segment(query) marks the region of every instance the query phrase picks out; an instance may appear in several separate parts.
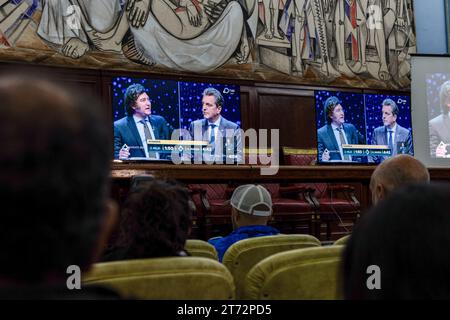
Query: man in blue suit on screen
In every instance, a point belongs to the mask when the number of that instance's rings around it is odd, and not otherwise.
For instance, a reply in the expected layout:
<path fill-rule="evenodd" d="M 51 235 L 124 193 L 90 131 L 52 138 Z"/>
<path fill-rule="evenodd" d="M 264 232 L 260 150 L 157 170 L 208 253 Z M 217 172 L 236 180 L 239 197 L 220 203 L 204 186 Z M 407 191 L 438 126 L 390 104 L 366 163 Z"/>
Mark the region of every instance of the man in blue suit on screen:
<path fill-rule="evenodd" d="M 356 157 L 348 155 L 343 155 L 342 144 L 364 144 L 365 142 L 364 136 L 360 134 L 354 125 L 345 122 L 345 117 L 344 110 L 339 99 L 335 96 L 331 96 L 324 102 L 324 114 L 327 122 L 328 123 L 319 129 L 318 130 L 318 156 L 320 162 L 336 161 L 349 162 L 361 161 L 360 157 Z"/>
<path fill-rule="evenodd" d="M 391 99 L 385 99 L 382 104 L 382 115 L 383 125 L 374 129 L 371 142 L 372 145 L 386 145 L 390 148 L 392 153 L 391 156 L 394 156 L 398 154 L 408 154 L 413 155 L 412 140 L 411 132 L 397 123 L 397 119 L 399 111 L 397 104 Z M 389 157 L 387 156 L 383 156 L 379 157 L 373 157 L 373 160 L 378 163 Z"/>
<path fill-rule="evenodd" d="M 148 140 L 166 140 L 170 139 L 173 129 L 162 116 L 154 115 L 151 114 L 151 102 L 145 88 L 139 84 L 133 84 L 127 88 L 124 98 L 124 105 L 127 116 L 114 122 L 114 157 L 121 159 L 137 158 L 156 159 L 161 159 L 169 156 L 157 153 L 159 152 L 149 151 L 147 143 Z"/>
<path fill-rule="evenodd" d="M 193 121 L 190 125 L 189 132 L 193 140 L 200 140 L 207 141 L 211 148 L 211 152 L 203 152 L 203 160 L 219 163 L 226 162 L 237 163 L 241 163 L 243 159 L 242 154 L 242 135 L 239 126 L 235 123 L 224 118 L 221 114 L 222 108 L 224 103 L 224 99 L 220 91 L 214 88 L 206 88 L 202 94 L 202 110 L 204 119 Z M 228 159 L 223 159 L 225 154 Z"/>

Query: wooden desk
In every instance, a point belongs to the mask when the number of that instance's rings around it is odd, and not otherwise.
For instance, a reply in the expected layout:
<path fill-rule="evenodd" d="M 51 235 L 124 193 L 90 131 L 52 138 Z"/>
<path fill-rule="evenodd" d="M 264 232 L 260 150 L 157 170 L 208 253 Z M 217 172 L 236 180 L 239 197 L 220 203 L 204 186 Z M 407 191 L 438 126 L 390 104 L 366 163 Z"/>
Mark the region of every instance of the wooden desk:
<path fill-rule="evenodd" d="M 186 182 L 222 182 L 234 180 L 245 182 L 262 181 L 296 181 L 300 182 L 327 181 L 354 181 L 369 180 L 374 168 L 370 166 L 360 166 L 356 167 L 340 166 L 280 166 L 276 175 L 261 175 L 262 166 L 250 165 L 182 165 L 158 164 L 122 164 L 114 163 L 112 169 L 112 179 L 128 179 L 137 174 L 151 174 L 157 177 L 164 178 L 171 178 Z"/>
<path fill-rule="evenodd" d="M 262 181 L 315 182 L 365 182 L 370 181 L 370 177 L 375 167 L 369 166 L 280 166 L 276 175 L 261 175 L 261 170 L 262 166 L 252 165 L 188 165 L 154 164 L 139 163 L 134 164 L 112 163 L 112 179 L 128 179 L 137 174 L 151 174 L 161 178 L 170 178 L 179 180 L 185 182 L 223 182 L 232 180 L 245 182 Z M 430 174 L 432 180 L 450 180 L 450 168 L 429 168 Z"/>

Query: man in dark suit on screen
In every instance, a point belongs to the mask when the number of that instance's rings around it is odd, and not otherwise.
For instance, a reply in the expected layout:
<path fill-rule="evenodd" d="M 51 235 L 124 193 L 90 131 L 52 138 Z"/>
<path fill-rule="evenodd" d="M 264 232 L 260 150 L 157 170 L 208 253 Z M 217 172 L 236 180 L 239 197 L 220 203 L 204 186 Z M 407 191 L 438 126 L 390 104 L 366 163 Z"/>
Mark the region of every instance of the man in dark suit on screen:
<path fill-rule="evenodd" d="M 211 152 L 203 152 L 203 160 L 221 162 L 224 160 L 224 155 L 231 156 L 232 162 L 241 163 L 243 159 L 242 154 L 242 136 L 240 128 L 237 124 L 226 119 L 220 114 L 224 103 L 224 99 L 221 93 L 217 90 L 213 88 L 208 88 L 203 91 L 202 104 L 202 110 L 204 119 L 198 120 L 191 122 L 189 130 L 192 139 L 207 141 L 211 148 Z M 196 154 L 196 157 L 201 155 Z"/>
<path fill-rule="evenodd" d="M 430 147 L 431 157 L 436 157 L 440 158 L 448 156 L 448 150 L 450 146 L 450 79 L 441 85 L 439 92 L 439 98 L 441 110 L 441 114 L 437 116 L 429 121 Z"/>
<path fill-rule="evenodd" d="M 323 162 L 334 161 L 341 161 L 345 162 L 360 161 L 360 158 L 343 154 L 342 145 L 345 144 L 364 144 L 365 142 L 364 136 L 360 134 L 354 125 L 345 122 L 345 117 L 344 110 L 339 99 L 335 96 L 331 96 L 324 102 L 324 114 L 327 122 L 328 123 L 319 129 L 318 130 L 318 154 L 319 160 Z"/>
<path fill-rule="evenodd" d="M 382 115 L 383 125 L 374 129 L 371 144 L 374 145 L 387 145 L 391 150 L 391 156 L 394 156 L 398 154 L 408 154 L 413 155 L 411 132 L 397 123 L 397 119 L 399 111 L 397 104 L 391 99 L 385 99 L 382 104 Z M 373 157 L 374 161 L 379 163 L 389 157 L 387 156 L 380 157 Z"/>
<path fill-rule="evenodd" d="M 166 140 L 170 139 L 173 129 L 162 116 L 154 115 L 151 114 L 151 102 L 145 88 L 139 84 L 133 84 L 127 88 L 124 98 L 124 105 L 127 116 L 114 122 L 114 157 L 120 159 L 137 158 L 158 159 L 168 157 L 160 153 L 148 150 L 147 140 Z"/>

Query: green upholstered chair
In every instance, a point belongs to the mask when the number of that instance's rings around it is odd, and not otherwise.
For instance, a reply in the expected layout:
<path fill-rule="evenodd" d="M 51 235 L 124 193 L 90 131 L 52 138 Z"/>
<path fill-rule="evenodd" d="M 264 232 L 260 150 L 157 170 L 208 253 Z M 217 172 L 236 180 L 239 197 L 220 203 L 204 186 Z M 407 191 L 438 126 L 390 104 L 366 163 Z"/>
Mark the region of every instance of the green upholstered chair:
<path fill-rule="evenodd" d="M 329 246 L 325 247 L 308 248 L 288 251 L 273 255 L 263 260 L 250 270 L 245 280 L 245 289 L 243 298 L 247 299 L 284 300 L 309 300 L 316 299 L 323 300 L 340 299 L 341 295 L 339 289 L 339 280 L 341 257 L 344 246 Z"/>
<path fill-rule="evenodd" d="M 218 261 L 218 255 L 216 250 L 214 246 L 205 241 L 196 239 L 188 239 L 185 245 L 185 249 L 191 256 L 209 258 Z"/>
<path fill-rule="evenodd" d="M 94 264 L 90 272 L 82 277 L 83 285 L 95 285 L 108 287 L 116 291 L 124 298 L 147 299 L 155 299 L 198 300 L 202 299 L 221 300 L 233 299 L 235 295 L 235 288 L 232 277 L 228 270 L 220 263 L 211 259 L 196 257 L 168 257 L 164 258 L 154 258 L 118 261 Z"/>
<path fill-rule="evenodd" d="M 320 246 L 321 244 L 319 240 L 313 236 L 304 234 L 292 234 L 290 235 L 281 235 L 257 237 L 238 241 L 228 248 L 224 255 L 222 263 L 226 266 L 233 276 L 236 287 L 236 298 L 241 300 L 243 293 L 245 277 L 250 269 L 260 261 L 269 256 L 280 252 L 295 249 Z"/>
<path fill-rule="evenodd" d="M 333 244 L 334 245 L 346 245 L 350 237 L 350 235 L 345 235 L 347 236 L 344 236 L 336 240 Z"/>

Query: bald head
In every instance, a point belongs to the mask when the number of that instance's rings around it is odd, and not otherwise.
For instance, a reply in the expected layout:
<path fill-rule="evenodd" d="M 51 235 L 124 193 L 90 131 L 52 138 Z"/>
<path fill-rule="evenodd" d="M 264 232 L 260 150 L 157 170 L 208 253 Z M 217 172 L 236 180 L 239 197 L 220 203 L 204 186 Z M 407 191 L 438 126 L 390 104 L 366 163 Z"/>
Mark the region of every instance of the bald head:
<path fill-rule="evenodd" d="M 430 179 L 429 172 L 423 163 L 411 156 L 402 154 L 388 159 L 381 163 L 374 171 L 371 177 L 370 186 L 372 194 L 372 200 L 374 205 L 392 191 L 398 188 L 413 184 L 429 183 Z"/>

